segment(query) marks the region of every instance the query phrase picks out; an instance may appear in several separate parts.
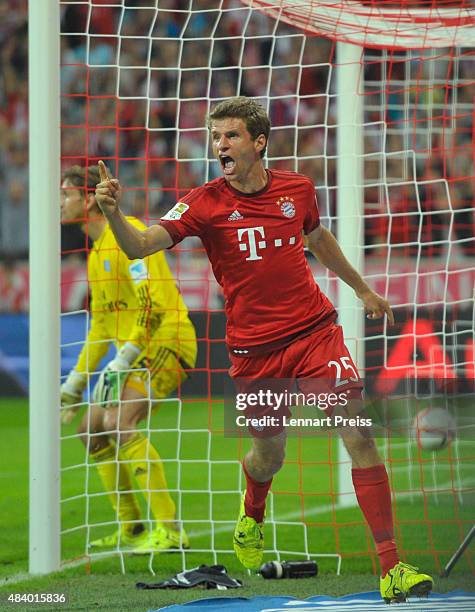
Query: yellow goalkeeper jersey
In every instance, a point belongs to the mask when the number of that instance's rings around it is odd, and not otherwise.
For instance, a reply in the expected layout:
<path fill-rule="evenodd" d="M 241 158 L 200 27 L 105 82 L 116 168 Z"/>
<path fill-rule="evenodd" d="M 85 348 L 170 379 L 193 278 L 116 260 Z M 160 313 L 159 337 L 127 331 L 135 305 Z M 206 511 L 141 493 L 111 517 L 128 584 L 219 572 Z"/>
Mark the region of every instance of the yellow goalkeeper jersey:
<path fill-rule="evenodd" d="M 163 252 L 159 252 L 140 260 L 130 261 L 118 245 L 110 227 L 106 225 L 104 232 L 94 243 L 88 257 L 88 278 L 91 296 L 89 333 L 75 368 L 80 372 L 94 372 L 112 341 L 118 348 L 127 342 L 132 342 L 143 350 L 149 349 L 152 355 L 163 345 L 173 351 L 192 368 L 196 362 L 196 337 L 194 328 L 188 316 L 188 310 L 176 285 Z M 145 225 L 135 217 L 126 217 L 131 224 L 141 230 L 146 229 Z"/>

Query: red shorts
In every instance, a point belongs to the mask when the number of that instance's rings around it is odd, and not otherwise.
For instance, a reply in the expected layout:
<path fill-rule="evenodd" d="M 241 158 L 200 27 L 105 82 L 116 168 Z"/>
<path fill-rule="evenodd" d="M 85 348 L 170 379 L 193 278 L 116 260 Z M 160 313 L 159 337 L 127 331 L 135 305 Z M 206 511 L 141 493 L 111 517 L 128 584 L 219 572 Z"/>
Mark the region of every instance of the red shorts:
<path fill-rule="evenodd" d="M 239 378 L 238 385 L 240 392 L 256 386 L 252 380 L 273 380 L 272 387 L 280 391 L 292 385 L 304 393 L 335 393 L 348 391 L 348 396 L 354 399 L 361 399 L 363 385 L 356 367 L 345 344 L 341 326 L 331 323 L 279 350 L 255 357 L 245 357 L 230 355 L 231 365 L 229 373 L 233 379 Z M 330 415 L 332 411 L 326 408 L 325 413 Z M 286 379 L 281 385 L 277 379 Z M 288 408 L 283 414 L 290 415 Z"/>

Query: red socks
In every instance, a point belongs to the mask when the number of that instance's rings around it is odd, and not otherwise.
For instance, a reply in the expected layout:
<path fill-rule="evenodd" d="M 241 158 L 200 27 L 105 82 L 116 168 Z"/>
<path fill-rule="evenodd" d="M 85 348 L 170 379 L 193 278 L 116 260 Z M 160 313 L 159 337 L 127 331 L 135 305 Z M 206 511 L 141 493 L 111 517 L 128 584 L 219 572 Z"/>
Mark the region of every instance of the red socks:
<path fill-rule="evenodd" d="M 272 479 L 262 483 L 256 481 L 248 474 L 243 460 L 242 466 L 247 482 L 245 499 L 244 503 L 246 515 L 255 519 L 257 523 L 261 523 L 264 519 L 266 498 L 272 482 Z"/>
<path fill-rule="evenodd" d="M 387 474 L 385 466 L 381 464 L 368 468 L 352 468 L 352 476 L 355 492 L 361 509 L 371 530 L 374 540 L 381 567 L 381 571 L 383 578 L 389 569 L 399 562 L 394 536 L 391 496 Z"/>
<path fill-rule="evenodd" d="M 397 550 L 394 538 L 391 497 L 387 473 L 385 466 L 381 464 L 368 468 L 353 468 L 352 473 L 353 483 L 358 501 L 361 509 L 372 532 L 381 566 L 382 577 L 390 569 L 399 562 Z M 263 483 L 255 481 L 247 472 L 243 461 L 243 469 L 247 484 L 244 504 L 246 515 L 252 517 L 259 523 L 263 521 L 265 510 L 265 501 L 273 479 Z"/>

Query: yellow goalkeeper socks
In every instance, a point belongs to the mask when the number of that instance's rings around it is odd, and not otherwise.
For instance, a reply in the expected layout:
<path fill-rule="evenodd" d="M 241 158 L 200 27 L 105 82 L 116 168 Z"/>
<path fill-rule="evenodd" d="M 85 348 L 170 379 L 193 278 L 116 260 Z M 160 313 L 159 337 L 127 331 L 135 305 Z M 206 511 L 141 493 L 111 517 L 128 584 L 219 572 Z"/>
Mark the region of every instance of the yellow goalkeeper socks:
<path fill-rule="evenodd" d="M 140 517 L 140 509 L 135 495 L 132 491 L 132 484 L 129 465 L 117 461 L 115 446 L 109 443 L 108 446 L 90 455 L 94 461 L 105 490 L 108 494 L 113 508 L 116 514 L 117 519 L 127 535 L 132 535 L 135 533 Z"/>
<path fill-rule="evenodd" d="M 131 469 L 154 517 L 158 524 L 173 522 L 175 518 L 175 504 L 169 493 L 162 461 L 155 447 L 142 435 L 137 432 L 131 439 L 121 446 L 121 456 L 130 461 Z"/>

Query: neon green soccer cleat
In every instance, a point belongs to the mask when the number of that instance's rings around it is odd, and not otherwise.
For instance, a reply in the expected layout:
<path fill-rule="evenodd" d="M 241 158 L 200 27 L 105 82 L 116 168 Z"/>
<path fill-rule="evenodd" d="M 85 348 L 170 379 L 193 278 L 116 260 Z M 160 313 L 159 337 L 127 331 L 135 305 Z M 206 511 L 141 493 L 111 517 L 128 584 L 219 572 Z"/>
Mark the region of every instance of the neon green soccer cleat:
<path fill-rule="evenodd" d="M 244 567 L 251 570 L 258 570 L 262 562 L 264 547 L 264 535 L 263 531 L 264 523 L 258 523 L 252 518 L 246 515 L 244 506 L 245 492 L 242 497 L 238 520 L 234 533 L 233 543 L 236 556 Z"/>
<path fill-rule="evenodd" d="M 380 589 L 381 595 L 386 603 L 400 603 L 405 602 L 407 597 L 415 596 L 416 597 L 427 597 L 432 589 L 433 583 L 433 579 L 428 575 L 420 573 L 417 568 L 399 561 L 392 569 L 388 571 L 385 577 L 380 579 Z"/>
<path fill-rule="evenodd" d="M 153 552 L 164 552 L 183 549 L 188 549 L 190 546 L 189 539 L 184 529 L 178 530 L 170 527 L 160 526 L 148 533 L 148 537 L 133 549 L 133 553 L 138 555 L 143 554 L 147 554 Z"/>
<path fill-rule="evenodd" d="M 129 534 L 123 529 L 119 529 L 111 534 L 92 541 L 88 544 L 90 549 L 114 548 L 119 549 L 132 549 L 146 541 L 148 533 L 147 532 L 142 525 L 138 525 L 134 528 L 136 533 Z"/>

